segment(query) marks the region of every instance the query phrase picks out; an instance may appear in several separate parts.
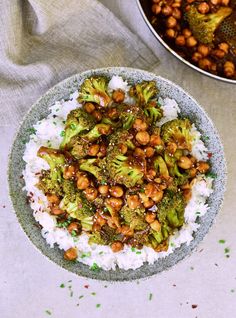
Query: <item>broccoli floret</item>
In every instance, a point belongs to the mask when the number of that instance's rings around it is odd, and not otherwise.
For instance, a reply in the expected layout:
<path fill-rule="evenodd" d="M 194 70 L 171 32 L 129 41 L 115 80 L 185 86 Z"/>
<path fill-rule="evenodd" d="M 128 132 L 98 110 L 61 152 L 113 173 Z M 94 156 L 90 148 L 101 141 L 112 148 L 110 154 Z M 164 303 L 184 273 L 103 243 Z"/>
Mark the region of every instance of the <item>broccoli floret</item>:
<path fill-rule="evenodd" d="M 140 118 L 144 119 L 145 115 L 141 107 L 134 105 L 123 104 L 118 106 L 118 110 L 120 122 L 122 123 L 122 128 L 126 130 L 129 130 L 132 126 L 135 120 L 135 119 Z"/>
<path fill-rule="evenodd" d="M 106 180 L 107 176 L 106 175 L 106 168 L 105 170 L 106 164 L 104 160 L 94 158 L 92 159 L 82 159 L 80 162 L 79 166 L 80 170 L 88 172 L 95 176 L 95 177 L 98 181 L 105 180 Z"/>
<path fill-rule="evenodd" d="M 154 81 L 144 81 L 142 82 L 137 84 L 132 87 L 130 91 L 130 95 L 133 97 L 135 97 L 139 105 L 143 105 L 148 104 L 151 100 L 155 98 L 158 92 L 158 90 L 156 86 L 156 82 Z"/>
<path fill-rule="evenodd" d="M 81 103 L 84 102 L 94 102 L 100 105 L 101 106 L 106 107 L 110 104 L 111 100 L 111 98 L 108 93 L 107 88 L 108 85 L 107 80 L 105 77 L 90 77 L 92 78 L 85 79 L 85 80 L 81 86 L 81 87 L 77 101 Z"/>
<path fill-rule="evenodd" d="M 101 123 L 96 125 L 87 133 L 82 135 L 81 137 L 84 139 L 86 139 L 91 142 L 96 140 L 103 135 L 109 135 L 111 132 L 111 126 L 107 124 Z"/>
<path fill-rule="evenodd" d="M 145 221 L 145 208 L 141 208 L 131 209 L 126 205 L 124 206 L 123 206 L 119 213 L 120 213 L 120 215 L 123 219 L 125 224 L 129 225 L 130 228 L 134 230 L 142 230 L 146 229 L 148 225 Z"/>
<path fill-rule="evenodd" d="M 157 204 L 157 214 L 158 218 L 161 223 L 171 227 L 172 228 L 178 228 L 183 225 L 184 221 L 184 211 L 185 207 L 184 200 L 182 193 L 178 192 L 176 193 L 171 191 L 167 191 L 163 198 L 161 202 Z"/>
<path fill-rule="evenodd" d="M 158 157 L 154 158 L 154 162 L 153 160 L 155 170 L 157 171 L 160 176 L 168 177 L 169 176 L 169 172 L 165 161 L 164 160 L 161 156 L 156 156 Z"/>
<path fill-rule="evenodd" d="M 148 107 L 145 107 L 144 112 L 146 116 L 149 120 L 150 123 L 153 124 L 160 120 L 162 118 L 163 114 L 163 112 L 161 108 L 159 107 L 154 106 L 151 102 L 150 104 L 146 106 Z"/>
<path fill-rule="evenodd" d="M 54 181 L 58 180 L 59 182 L 61 181 L 63 172 L 66 162 L 65 156 L 58 150 L 41 146 L 38 151 L 37 154 L 39 157 L 43 159 L 49 164 L 50 168 L 50 177 L 52 181 Z"/>
<path fill-rule="evenodd" d="M 178 148 L 181 149 L 186 149 L 190 151 L 191 151 L 192 146 L 191 144 L 192 138 L 190 133 L 191 125 L 190 121 L 187 119 L 174 119 L 162 125 L 161 130 L 161 136 L 162 140 L 166 143 L 172 142 L 176 143 Z"/>
<path fill-rule="evenodd" d="M 56 194 L 58 197 L 63 196 L 63 190 L 62 183 L 57 180 L 52 180 L 51 178 L 51 174 L 49 170 L 42 170 L 40 178 L 38 183 L 36 184 L 37 188 L 41 190 L 45 194 Z"/>
<path fill-rule="evenodd" d="M 91 243 L 102 245 L 109 245 L 116 240 L 117 240 L 118 236 L 115 229 L 112 228 L 107 225 L 103 225 L 105 226 L 102 226 L 100 231 L 92 232 L 89 238 L 89 244 L 93 244 Z"/>
<path fill-rule="evenodd" d="M 82 109 L 78 109 L 72 110 L 67 117 L 65 129 L 65 132 L 63 140 L 60 146 L 60 148 L 64 148 L 69 145 L 71 138 L 79 134 L 83 131 L 92 129 L 95 124 L 95 120 L 94 117 L 87 113 Z"/>
<path fill-rule="evenodd" d="M 189 27 L 196 39 L 202 43 L 206 44 L 210 44 L 213 42 L 214 38 L 214 34 L 216 30 L 225 18 L 229 16 L 232 12 L 232 8 L 228 7 L 221 7 L 216 13 L 206 14 L 202 14 L 198 12 L 197 8 L 193 5 L 191 5 L 189 10 L 186 13 L 186 19 L 189 23 Z"/>

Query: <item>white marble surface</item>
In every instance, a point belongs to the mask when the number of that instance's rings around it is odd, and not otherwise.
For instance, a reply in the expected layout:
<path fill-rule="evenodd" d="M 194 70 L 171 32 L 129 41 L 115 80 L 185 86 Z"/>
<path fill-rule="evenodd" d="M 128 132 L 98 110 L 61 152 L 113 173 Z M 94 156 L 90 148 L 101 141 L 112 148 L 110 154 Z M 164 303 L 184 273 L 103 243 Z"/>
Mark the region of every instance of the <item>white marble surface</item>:
<path fill-rule="evenodd" d="M 194 96 L 205 108 L 216 125 L 223 141 L 228 162 L 228 187 L 225 197 L 225 203 L 210 232 L 201 244 L 196 252 L 167 272 L 158 275 L 144 281 L 128 283 L 104 283 L 81 278 L 69 273 L 50 262 L 34 249 L 21 229 L 11 208 L 7 193 L 6 167 L 8 150 L 13 138 L 14 130 L 11 126 L 1 127 L 0 150 L 1 174 L 0 189 L 0 318 L 7 318 L 75 317 L 94 318 L 99 317 L 110 318 L 153 317 L 174 318 L 222 318 L 235 317 L 236 307 L 236 200 L 236 190 L 235 186 L 236 170 L 235 140 L 236 130 L 236 86 L 213 80 L 194 71 L 177 60 L 158 43 L 145 24 L 137 8 L 135 0 L 101 0 L 147 43 L 160 59 L 161 63 L 157 73 L 179 84 Z M 229 258 L 225 257 L 224 248 L 230 248 Z M 227 242 L 221 245 L 217 242 L 222 238 Z M 66 284 L 65 288 L 59 288 L 61 283 Z M 150 292 L 154 296 L 149 300 Z M 197 308 L 192 308 L 193 304 L 197 304 Z M 69 294 L 73 289 L 73 296 Z M 85 296 L 79 300 L 80 295 Z M 95 306 L 101 304 L 99 308 Z"/>

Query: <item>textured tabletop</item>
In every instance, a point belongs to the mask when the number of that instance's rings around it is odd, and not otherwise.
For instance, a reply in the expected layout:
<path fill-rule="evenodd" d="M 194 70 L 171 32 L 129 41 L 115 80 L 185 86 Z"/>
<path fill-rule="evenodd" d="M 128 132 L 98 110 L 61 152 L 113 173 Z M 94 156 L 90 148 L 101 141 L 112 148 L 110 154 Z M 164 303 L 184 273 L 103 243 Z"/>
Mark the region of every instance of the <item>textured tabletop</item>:
<path fill-rule="evenodd" d="M 159 44 L 151 33 L 140 15 L 135 0 L 102 0 L 131 30 L 140 36 L 159 58 L 161 62 L 157 70 L 158 75 L 165 77 L 179 84 L 195 98 L 199 101 L 215 123 L 223 142 L 228 163 L 228 184 L 223 207 L 209 233 L 193 254 L 170 270 L 166 272 L 145 280 L 128 283 L 110 283 L 94 281 L 81 278 L 69 273 L 50 262 L 37 251 L 28 240 L 18 224 L 7 195 L 7 183 L 5 171 L 7 166 L 7 153 L 15 131 L 9 126 L 1 127 L 0 150 L 1 171 L 0 230 L 0 318 L 7 318 L 75 317 L 92 318 L 101 317 L 110 318 L 153 317 L 182 318 L 222 318 L 235 317 L 236 305 L 236 191 L 235 183 L 236 171 L 235 137 L 236 133 L 236 85 L 220 82 L 207 77 L 191 69 L 176 59 Z"/>

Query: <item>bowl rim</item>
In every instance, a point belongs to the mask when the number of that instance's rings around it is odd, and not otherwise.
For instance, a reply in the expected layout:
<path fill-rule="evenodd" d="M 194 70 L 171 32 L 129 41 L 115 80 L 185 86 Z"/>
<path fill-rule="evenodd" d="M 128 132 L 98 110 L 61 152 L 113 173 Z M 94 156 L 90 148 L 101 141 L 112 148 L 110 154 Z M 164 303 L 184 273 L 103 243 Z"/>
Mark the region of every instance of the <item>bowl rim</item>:
<path fill-rule="evenodd" d="M 184 260 L 186 258 L 190 256 L 197 248 L 201 241 L 205 238 L 207 233 L 215 221 L 217 215 L 222 208 L 227 181 L 227 164 L 224 150 L 222 142 L 218 132 L 213 122 L 204 108 L 187 92 L 177 84 L 170 80 L 149 71 L 128 67 L 111 67 L 103 68 L 105 67 L 88 70 L 80 73 L 77 73 L 59 82 L 53 86 L 37 99 L 24 115 L 17 128 L 8 154 L 7 179 L 8 179 L 7 186 L 10 199 L 10 203 L 21 229 L 25 234 L 27 238 L 37 251 L 38 251 L 47 259 L 54 264 L 75 275 L 100 281 L 119 282 L 130 282 L 134 280 L 145 280 L 173 268 L 173 266 Z M 222 153 L 222 158 L 224 169 L 223 174 L 222 194 L 219 200 L 219 205 L 214 217 L 209 224 L 208 230 L 203 237 L 200 237 L 196 246 L 191 247 L 190 251 L 181 258 L 177 259 L 174 265 L 168 265 L 163 269 L 146 275 L 140 274 L 135 277 L 129 277 L 126 275 L 122 278 L 123 273 L 118 277 L 101 277 L 103 276 L 96 277 L 96 274 L 90 272 L 90 274 L 80 274 L 75 271 L 77 270 L 72 270 L 64 266 L 57 261 L 53 260 L 49 255 L 45 254 L 39 246 L 38 247 L 28 234 L 24 224 L 22 224 L 17 211 L 17 207 L 12 197 L 11 184 L 10 185 L 11 171 L 11 163 L 13 156 L 13 152 L 15 144 L 18 140 L 18 136 L 20 133 L 20 129 L 30 114 L 46 96 L 51 94 L 54 89 L 62 86 L 66 83 L 77 79 L 77 77 L 86 77 L 87 75 L 91 75 L 91 72 L 97 73 L 106 73 L 113 72 L 118 70 L 121 74 L 122 71 L 133 72 L 137 72 L 143 75 L 152 76 L 156 79 L 160 79 L 179 90 L 189 97 L 197 106 L 202 111 L 213 128 L 216 136 L 220 142 Z M 114 271 L 112 269 L 106 272 Z M 124 270 L 127 274 L 129 272 Z M 102 270 L 103 273 L 106 270 Z M 131 270 L 135 272 L 137 270 Z"/>
<path fill-rule="evenodd" d="M 200 68 L 191 63 L 187 60 L 182 57 L 169 46 L 160 36 L 154 28 L 150 22 L 147 16 L 144 11 L 143 7 L 141 3 L 141 0 L 136 0 L 137 5 L 144 20 L 151 31 L 156 38 L 162 45 L 168 51 L 172 54 L 178 59 L 189 67 L 205 75 L 214 79 L 232 84 L 236 84 L 236 80 L 234 80 L 223 77 L 216 75 L 215 75 Z"/>

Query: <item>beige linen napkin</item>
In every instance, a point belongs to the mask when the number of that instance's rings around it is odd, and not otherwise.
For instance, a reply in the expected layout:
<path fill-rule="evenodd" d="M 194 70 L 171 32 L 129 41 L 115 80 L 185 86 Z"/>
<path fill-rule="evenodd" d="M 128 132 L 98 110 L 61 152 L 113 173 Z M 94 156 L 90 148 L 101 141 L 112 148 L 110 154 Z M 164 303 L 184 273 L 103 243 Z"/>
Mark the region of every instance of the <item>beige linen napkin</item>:
<path fill-rule="evenodd" d="M 141 42 L 139 38 L 130 31 L 105 7 L 99 2 L 94 0 L 5 0 L 0 2 L 0 20 L 1 24 L 0 33 L 1 38 L 0 51 L 0 125 L 14 125 L 18 123 L 28 108 L 45 92 L 52 86 L 63 79 L 73 74 L 89 69 L 110 66 L 127 66 L 145 69 L 152 69 L 159 61 L 146 46 Z"/>

